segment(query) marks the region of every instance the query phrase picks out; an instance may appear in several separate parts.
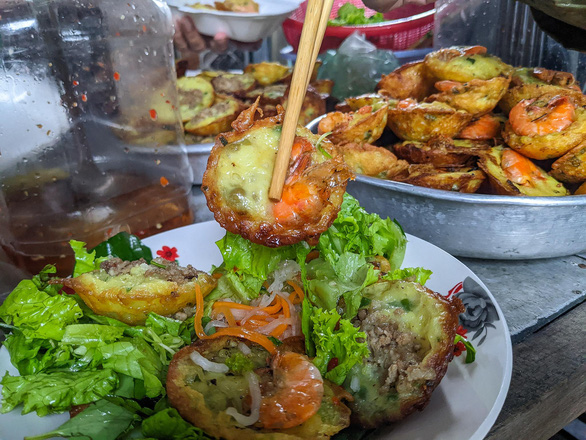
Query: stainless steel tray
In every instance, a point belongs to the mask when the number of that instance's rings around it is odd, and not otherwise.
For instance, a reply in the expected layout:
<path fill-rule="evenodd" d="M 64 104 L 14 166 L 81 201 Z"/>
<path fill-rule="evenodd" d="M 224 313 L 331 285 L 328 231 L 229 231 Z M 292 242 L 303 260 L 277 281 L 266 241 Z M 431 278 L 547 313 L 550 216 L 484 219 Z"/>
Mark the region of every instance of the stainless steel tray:
<path fill-rule="evenodd" d="M 430 242 L 456 256 L 492 259 L 533 259 L 566 256 L 586 252 L 586 196 L 544 197 L 522 197 L 459 193 L 419 187 L 408 184 L 357 175 L 357 179 L 348 185 L 348 192 L 356 197 L 366 210 L 396 219 L 407 232 Z"/>

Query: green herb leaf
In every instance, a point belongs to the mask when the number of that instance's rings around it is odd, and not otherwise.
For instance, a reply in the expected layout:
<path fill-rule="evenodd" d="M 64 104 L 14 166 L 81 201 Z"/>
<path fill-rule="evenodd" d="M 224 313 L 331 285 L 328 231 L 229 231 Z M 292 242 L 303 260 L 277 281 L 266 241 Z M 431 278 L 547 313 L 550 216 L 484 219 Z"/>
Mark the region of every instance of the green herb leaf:
<path fill-rule="evenodd" d="M 142 243 L 139 238 L 126 232 L 120 232 L 109 239 L 101 243 L 92 250 L 96 252 L 96 256 L 101 257 L 113 256 L 118 257 L 125 261 L 133 261 L 138 260 L 141 258 L 145 259 L 147 263 L 150 263 L 152 259 L 152 252 L 150 248 Z"/>
<path fill-rule="evenodd" d="M 72 277 L 76 277 L 84 273 L 90 272 L 99 269 L 101 262 L 105 261 L 107 257 L 96 258 L 96 251 L 87 252 L 86 247 L 86 243 L 74 240 L 70 240 L 70 245 L 75 255 L 75 265 Z"/>
<path fill-rule="evenodd" d="M 226 364 L 232 373 L 241 374 L 248 371 L 252 371 L 254 369 L 254 365 L 252 361 L 242 353 L 236 351 L 232 356 L 225 361 L 225 365 Z"/>
<path fill-rule="evenodd" d="M 358 204 L 357 200 L 346 193 L 341 208 L 337 218 L 329 229 L 321 235 L 318 246 L 321 254 L 333 267 L 344 252 L 351 252 L 366 258 L 377 256 L 383 256 L 388 259 L 393 270 L 399 268 L 403 260 L 407 243 L 404 232 L 399 224 L 389 219 L 382 219 L 378 215 L 368 213 Z"/>
<path fill-rule="evenodd" d="M 123 340 L 98 348 L 103 359 L 102 364 L 104 368 L 109 368 L 119 373 L 125 374 L 136 379 L 143 380 L 147 397 L 156 397 L 160 395 L 164 392 L 163 379 L 163 366 L 157 353 L 144 339 L 135 337 L 129 340 Z"/>
<path fill-rule="evenodd" d="M 476 349 L 474 347 L 471 342 L 470 342 L 459 334 L 457 334 L 455 338 L 454 344 L 461 342 L 465 345 L 466 349 L 466 357 L 465 361 L 468 365 L 468 363 L 473 363 L 475 360 L 476 353 Z"/>
<path fill-rule="evenodd" d="M 53 431 L 38 436 L 26 437 L 25 440 L 40 440 L 53 438 L 58 436 L 68 438 L 99 440 L 116 440 L 124 433 L 128 432 L 132 426 L 140 421 L 140 417 L 133 412 L 127 409 L 105 400 L 99 400 L 74 417 L 69 420 Z"/>
<path fill-rule="evenodd" d="M 211 440 L 211 437 L 207 436 L 202 430 L 190 424 L 184 420 L 174 408 L 168 408 L 156 413 L 142 422 L 142 434 L 149 439 L 168 440 Z"/>

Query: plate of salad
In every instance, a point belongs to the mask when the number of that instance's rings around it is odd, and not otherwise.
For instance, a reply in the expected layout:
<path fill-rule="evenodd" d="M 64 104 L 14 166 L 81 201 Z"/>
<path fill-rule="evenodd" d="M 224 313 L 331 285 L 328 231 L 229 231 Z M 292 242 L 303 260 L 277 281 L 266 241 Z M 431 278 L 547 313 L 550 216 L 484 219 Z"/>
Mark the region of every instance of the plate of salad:
<path fill-rule="evenodd" d="M 55 280 L 51 265 L 31 280 L 23 280 L 0 307 L 0 324 L 8 336 L 0 350 L 1 393 L 0 440 L 64 438 L 103 440 L 129 438 L 158 439 L 184 439 L 237 438 L 251 432 L 255 437 L 360 439 L 364 438 L 480 440 L 487 434 L 504 403 L 512 373 L 512 352 L 508 328 L 498 304 L 481 280 L 463 264 L 437 247 L 404 233 L 398 223 L 365 212 L 352 197 L 345 196 L 339 216 L 313 247 L 303 243 L 277 248 L 267 248 L 225 231 L 215 222 L 198 223 L 150 237 L 142 241 L 121 233 L 89 252 L 83 243 L 72 241 L 77 260 L 72 278 Z M 389 415 L 407 382 L 396 379 L 390 390 L 364 371 L 379 371 L 372 359 L 378 347 L 372 342 L 383 326 L 368 329 L 365 323 L 375 316 L 399 317 L 413 330 L 428 334 L 437 320 L 433 307 L 451 302 L 461 304 L 457 328 L 443 372 L 436 382 L 423 371 L 423 385 L 408 391 L 415 394 L 435 387 L 435 391 L 405 419 L 390 424 L 368 418 L 374 413 Z M 267 427 L 283 413 L 262 422 L 267 395 L 266 371 L 284 358 L 284 347 L 299 346 L 295 359 L 305 365 L 323 396 L 334 390 L 338 415 L 334 424 L 324 396 L 313 414 L 307 414 L 307 401 L 294 412 L 295 417 L 310 417 L 299 426 Z M 104 295 L 96 305 L 83 288 L 89 280 L 122 289 L 130 295 L 144 283 L 156 284 L 159 293 L 176 277 L 190 278 L 171 297 L 196 282 L 196 301 L 171 312 L 156 300 L 150 302 L 164 308 L 135 313 L 142 305 L 133 303 L 131 315 L 112 307 L 103 313 L 99 308 L 112 299 Z M 204 420 L 186 410 L 178 396 L 178 364 L 195 370 L 189 395 L 192 400 L 204 393 L 205 408 L 220 411 Z M 229 395 L 252 375 L 261 381 L 262 403 L 256 417 L 252 379 L 232 402 Z M 269 366 L 253 369 L 254 354 L 262 351 L 261 364 L 268 356 L 264 349 L 275 353 Z M 411 344 L 412 367 L 425 343 Z M 212 387 L 199 394 L 202 384 L 232 384 L 219 391 Z M 425 309 L 426 295 L 435 300 L 436 306 Z M 395 340 L 409 346 L 407 331 Z M 234 406 L 223 412 L 217 408 L 227 402 Z M 368 384 L 376 384 L 376 394 L 369 394 Z M 379 296 L 390 289 L 398 296 Z M 326 429 L 314 423 L 318 415 Z M 218 343 L 224 348 L 210 355 Z M 393 382 L 388 371 L 384 383 Z M 73 408 L 77 414 L 71 419 L 68 412 Z M 213 423 L 226 420 L 221 428 Z"/>

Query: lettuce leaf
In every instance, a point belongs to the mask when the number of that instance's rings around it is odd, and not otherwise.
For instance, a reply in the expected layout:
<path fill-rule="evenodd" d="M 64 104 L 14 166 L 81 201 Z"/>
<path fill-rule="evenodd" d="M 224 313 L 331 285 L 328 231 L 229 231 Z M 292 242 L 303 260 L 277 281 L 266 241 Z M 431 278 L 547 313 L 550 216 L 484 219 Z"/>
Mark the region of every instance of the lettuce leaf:
<path fill-rule="evenodd" d="M 176 352 L 186 344 L 190 344 L 192 340 L 190 330 L 191 324 L 190 320 L 180 321 L 158 315 L 151 312 L 148 315 L 144 326 L 129 326 L 124 331 L 124 335 L 135 337 L 141 337 L 158 353 L 161 363 L 168 364 Z"/>
<path fill-rule="evenodd" d="M 26 338 L 20 331 L 16 330 L 4 340 L 4 346 L 7 348 L 11 362 L 22 376 L 40 373 L 49 369 L 62 368 L 70 368 L 75 361 L 71 348 L 47 339 L 32 339 Z"/>
<path fill-rule="evenodd" d="M 315 345 L 316 354 L 313 362 L 325 378 L 339 385 L 343 383 L 350 369 L 370 354 L 366 341 L 366 334 L 359 331 L 348 319 L 341 319 L 340 315 L 334 310 L 326 311 L 320 308 L 313 308 L 311 318 L 313 326 L 311 337 Z"/>
<path fill-rule="evenodd" d="M 207 302 L 221 298 L 228 298 L 247 303 L 258 296 L 264 282 L 283 260 L 291 260 L 304 261 L 311 248 L 307 243 L 303 242 L 293 245 L 271 248 L 253 243 L 236 234 L 227 232 L 225 236 L 216 243 L 223 256 L 224 263 L 216 271 L 225 274 L 220 278 L 216 289 L 206 298 Z"/>
<path fill-rule="evenodd" d="M 392 269 L 398 269 L 403 261 L 407 242 L 404 232 L 399 224 L 389 219 L 382 219 L 376 214 L 370 214 L 363 209 L 355 198 L 346 193 L 339 213 L 337 218 L 329 229 L 321 235 L 318 246 L 321 256 L 335 267 L 340 256 L 348 252 L 357 254 L 367 259 L 376 256 L 383 256 L 389 260 Z"/>
<path fill-rule="evenodd" d="M 95 347 L 111 343 L 121 338 L 124 332 L 123 328 L 119 327 L 95 324 L 73 324 L 66 327 L 63 336 L 61 340 L 62 344 L 73 345 L 83 345 L 87 347 Z"/>
<path fill-rule="evenodd" d="M 18 328 L 26 338 L 51 339 L 60 340 L 67 325 L 74 323 L 82 316 L 82 312 L 75 299 L 71 297 L 62 295 L 51 295 L 39 289 L 33 280 L 22 280 L 0 306 L 0 318 L 5 322 Z"/>
<path fill-rule="evenodd" d="M 416 282 L 423 286 L 427 281 L 433 272 L 430 270 L 420 267 L 415 268 L 411 267 L 409 268 L 397 269 L 382 276 L 381 279 L 386 280 L 406 280 Z"/>
<path fill-rule="evenodd" d="M 350 319 L 354 317 L 358 311 L 362 298 L 361 292 L 367 286 L 374 283 L 378 280 L 378 271 L 371 265 L 367 263 L 365 258 L 357 254 L 346 252 L 340 256 L 335 267 L 320 258 L 313 260 L 307 264 L 307 277 L 305 285 L 307 293 L 312 303 L 318 307 L 328 310 L 336 309 L 340 298 L 344 297 L 344 317 Z"/>
<path fill-rule="evenodd" d="M 216 243 L 222 254 L 224 259 L 224 264 L 227 271 L 235 270 L 237 272 L 251 275 L 262 280 L 266 280 L 269 274 L 276 269 L 280 261 L 287 259 L 295 259 L 296 255 L 295 245 L 275 248 L 271 248 L 254 243 L 238 235 L 228 232 L 225 236 Z"/>
<path fill-rule="evenodd" d="M 103 367 L 129 376 L 144 381 L 146 396 L 151 398 L 156 397 L 164 393 L 163 376 L 163 365 L 156 351 L 142 338 L 137 337 L 130 339 L 124 339 L 98 348 L 102 360 Z"/>
<path fill-rule="evenodd" d="M 23 403 L 22 415 L 35 410 L 40 417 L 51 413 L 67 411 L 71 406 L 94 402 L 111 393 L 118 386 L 118 376 L 110 369 L 103 370 L 91 370 L 76 372 L 64 372 L 42 373 L 24 376 L 10 376 L 7 372 L 0 382 L 2 386 L 2 406 L 0 412 L 6 413 Z"/>
<path fill-rule="evenodd" d="M 70 240 L 70 246 L 74 252 L 75 260 L 75 264 L 72 276 L 76 277 L 84 273 L 90 272 L 99 269 L 101 262 L 105 261 L 109 257 L 102 257 L 96 258 L 96 251 L 88 252 L 86 248 L 86 243 L 74 240 Z"/>

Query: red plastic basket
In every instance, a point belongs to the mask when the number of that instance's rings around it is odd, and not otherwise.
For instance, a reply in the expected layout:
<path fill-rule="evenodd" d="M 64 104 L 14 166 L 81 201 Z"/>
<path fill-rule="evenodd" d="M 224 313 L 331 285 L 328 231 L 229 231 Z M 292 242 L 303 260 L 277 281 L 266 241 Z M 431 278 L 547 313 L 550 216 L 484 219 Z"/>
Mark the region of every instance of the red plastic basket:
<path fill-rule="evenodd" d="M 344 39 L 357 30 L 365 35 L 366 39 L 381 49 L 388 49 L 396 51 L 409 49 L 433 29 L 435 9 L 433 3 L 426 5 L 407 5 L 384 14 L 386 21 L 381 23 L 357 26 L 327 26 L 320 52 L 330 49 L 337 49 Z M 283 28 L 286 39 L 296 52 L 298 47 L 307 6 L 306 0 L 283 23 Z M 335 0 L 333 6 L 330 18 L 336 17 L 338 9 L 345 3 L 351 3 L 360 8 L 365 8 L 365 16 L 371 16 L 376 12 L 365 7 L 361 0 Z"/>

